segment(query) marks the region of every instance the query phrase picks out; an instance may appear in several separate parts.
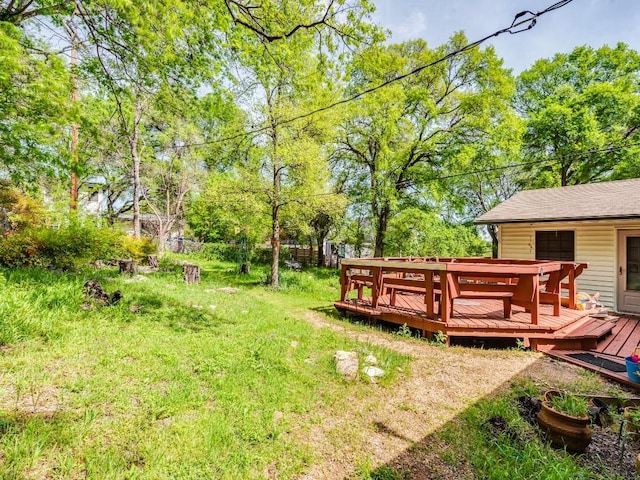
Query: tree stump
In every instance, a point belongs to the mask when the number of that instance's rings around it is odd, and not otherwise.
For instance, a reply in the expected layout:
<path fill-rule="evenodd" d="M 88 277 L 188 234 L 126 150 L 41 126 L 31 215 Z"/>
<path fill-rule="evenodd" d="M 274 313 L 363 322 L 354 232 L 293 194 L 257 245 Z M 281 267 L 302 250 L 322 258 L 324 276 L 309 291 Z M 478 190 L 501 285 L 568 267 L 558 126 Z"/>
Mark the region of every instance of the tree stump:
<path fill-rule="evenodd" d="M 131 275 L 135 275 L 138 271 L 138 266 L 136 261 L 130 260 L 118 260 L 119 270 L 120 275 L 124 273 Z"/>
<path fill-rule="evenodd" d="M 250 265 L 247 263 L 242 263 L 240 269 L 240 274 L 249 274 L 250 272 Z"/>
<path fill-rule="evenodd" d="M 183 264 L 183 273 L 186 284 L 199 283 L 200 281 L 200 267 L 196 265 L 190 264 Z"/>
<path fill-rule="evenodd" d="M 148 255 L 147 259 L 148 261 L 148 265 L 153 268 L 159 268 L 158 259 L 157 255 L 153 254 L 155 255 Z"/>

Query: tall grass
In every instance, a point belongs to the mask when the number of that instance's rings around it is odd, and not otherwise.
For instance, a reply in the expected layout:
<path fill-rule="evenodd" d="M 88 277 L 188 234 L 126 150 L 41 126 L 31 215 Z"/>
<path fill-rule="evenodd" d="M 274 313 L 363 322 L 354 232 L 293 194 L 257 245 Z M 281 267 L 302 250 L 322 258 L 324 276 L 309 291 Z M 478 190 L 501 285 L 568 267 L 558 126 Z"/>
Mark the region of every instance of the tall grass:
<path fill-rule="evenodd" d="M 366 380 L 349 383 L 335 373 L 332 357 L 338 348 L 375 353 L 389 373 L 383 384 L 393 382 L 394 372 L 409 359 L 391 351 L 358 342 L 324 329 L 315 329 L 302 319 L 303 313 L 336 298 L 337 277 L 332 273 L 283 273 L 283 288 L 275 292 L 263 286 L 264 271 L 256 267 L 251 276 L 237 276 L 230 264 L 204 263 L 201 284 L 186 286 L 176 270 L 147 275 L 145 280 L 117 276 L 115 269 L 64 274 L 45 270 L 4 270 L 0 276 L 2 325 L 0 340 L 7 350 L 0 355 L 1 382 L 0 387 L 0 448 L 4 455 L 0 468 L 2 478 L 46 477 L 131 478 L 296 478 L 314 459 L 314 452 L 297 433 L 315 419 L 315 412 L 348 401 L 351 395 L 366 395 L 373 385 Z M 82 286 L 89 278 L 97 278 L 107 291 L 122 290 L 123 300 L 111 307 L 83 307 Z M 240 290 L 231 295 L 216 289 L 231 286 Z"/>

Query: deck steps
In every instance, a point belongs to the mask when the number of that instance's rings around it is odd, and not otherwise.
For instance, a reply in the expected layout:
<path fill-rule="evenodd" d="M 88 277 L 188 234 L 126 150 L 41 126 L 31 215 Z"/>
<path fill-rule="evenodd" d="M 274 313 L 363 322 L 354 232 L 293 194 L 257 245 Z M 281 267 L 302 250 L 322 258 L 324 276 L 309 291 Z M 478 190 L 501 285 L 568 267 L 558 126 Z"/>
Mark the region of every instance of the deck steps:
<path fill-rule="evenodd" d="M 591 350 L 596 348 L 599 342 L 611 334 L 615 326 L 615 322 L 607 319 L 602 319 L 586 316 L 564 327 L 549 335 L 542 335 L 536 338 L 531 338 L 530 342 L 533 349 L 544 351 L 548 351 L 552 349 L 561 350 Z"/>

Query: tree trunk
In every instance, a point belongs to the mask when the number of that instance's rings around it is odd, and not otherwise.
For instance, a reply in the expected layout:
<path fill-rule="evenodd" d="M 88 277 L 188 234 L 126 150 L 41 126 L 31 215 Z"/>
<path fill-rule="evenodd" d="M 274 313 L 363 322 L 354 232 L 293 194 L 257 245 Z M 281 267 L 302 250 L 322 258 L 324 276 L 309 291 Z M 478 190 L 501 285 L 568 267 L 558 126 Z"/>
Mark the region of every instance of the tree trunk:
<path fill-rule="evenodd" d="M 280 244 L 280 228 L 277 210 L 279 209 L 274 206 L 272 216 L 272 237 L 271 241 L 272 251 L 272 259 L 271 278 L 270 283 L 272 287 L 279 288 L 279 266 Z"/>
<path fill-rule="evenodd" d="M 374 257 L 383 257 L 384 253 L 384 242 L 386 234 L 390 210 L 389 206 L 385 204 L 380 210 L 376 224 L 375 242 Z"/>
<path fill-rule="evenodd" d="M 487 225 L 487 230 L 492 240 L 492 258 L 498 258 L 499 253 L 498 234 L 496 225 Z"/>
<path fill-rule="evenodd" d="M 142 109 L 139 97 L 136 97 L 133 122 L 133 127 L 130 142 L 130 146 L 133 165 L 133 228 L 135 238 L 141 238 L 140 204 L 139 202 L 141 189 L 140 172 L 140 159 L 138 149 L 139 123 Z"/>
<path fill-rule="evenodd" d="M 316 239 L 318 246 L 318 255 L 317 266 L 320 267 L 324 267 L 325 265 L 324 243 L 325 236 L 318 236 Z"/>
<path fill-rule="evenodd" d="M 183 273 L 186 284 L 200 283 L 200 267 L 196 265 L 190 264 L 184 264 L 183 267 Z"/>
<path fill-rule="evenodd" d="M 153 268 L 157 268 L 159 267 L 158 260 L 158 256 L 156 255 L 148 255 L 147 259 L 148 261 L 149 266 Z"/>
<path fill-rule="evenodd" d="M 136 274 L 138 270 L 138 266 L 136 261 L 132 260 L 121 260 L 117 263 L 119 264 L 119 274 L 125 274 L 132 275 Z"/>
<path fill-rule="evenodd" d="M 279 288 L 279 267 L 280 245 L 280 230 L 279 215 L 280 201 L 281 179 L 281 168 L 278 156 L 278 138 L 275 124 L 272 124 L 273 152 L 273 180 L 272 203 L 272 237 L 271 241 L 272 251 L 272 263 L 270 285 L 275 288 Z"/>
<path fill-rule="evenodd" d="M 71 176 L 70 199 L 70 211 L 76 211 L 78 207 L 78 197 L 79 183 L 77 174 L 78 164 L 79 127 L 77 122 L 73 122 L 71 126 Z M 77 106 L 78 98 L 78 86 L 77 63 L 77 38 L 75 30 L 70 21 L 65 24 L 70 37 L 71 47 L 71 57 L 72 89 L 72 103 Z"/>

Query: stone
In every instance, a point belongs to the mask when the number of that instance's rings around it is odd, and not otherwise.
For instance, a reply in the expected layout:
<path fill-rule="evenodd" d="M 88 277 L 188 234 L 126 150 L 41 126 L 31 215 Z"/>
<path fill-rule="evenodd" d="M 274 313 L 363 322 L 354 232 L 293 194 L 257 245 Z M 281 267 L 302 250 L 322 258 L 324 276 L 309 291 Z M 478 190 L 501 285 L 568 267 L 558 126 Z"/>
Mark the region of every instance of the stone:
<path fill-rule="evenodd" d="M 229 294 L 234 294 L 239 292 L 241 290 L 240 289 L 232 287 L 224 287 L 216 289 L 216 291 Z"/>
<path fill-rule="evenodd" d="M 336 361 L 336 371 L 347 379 L 349 380 L 353 380 L 357 377 L 359 366 L 359 364 L 357 356 L 357 352 L 349 352 L 338 350 L 334 356 L 334 360 Z"/>
<path fill-rule="evenodd" d="M 367 366 L 362 369 L 363 373 L 364 373 L 368 376 L 373 379 L 374 378 L 383 376 L 385 372 L 381 368 L 372 366 Z"/>
<path fill-rule="evenodd" d="M 372 365 L 377 365 L 378 361 L 376 357 L 374 355 L 370 354 L 368 355 L 367 355 L 364 361 L 369 364 Z"/>
<path fill-rule="evenodd" d="M 274 424 L 278 424 L 281 423 L 284 418 L 284 413 L 280 411 L 275 411 L 272 419 Z"/>

